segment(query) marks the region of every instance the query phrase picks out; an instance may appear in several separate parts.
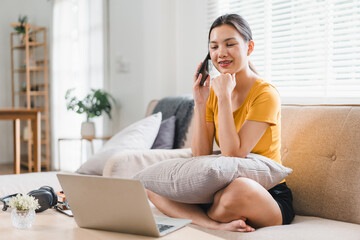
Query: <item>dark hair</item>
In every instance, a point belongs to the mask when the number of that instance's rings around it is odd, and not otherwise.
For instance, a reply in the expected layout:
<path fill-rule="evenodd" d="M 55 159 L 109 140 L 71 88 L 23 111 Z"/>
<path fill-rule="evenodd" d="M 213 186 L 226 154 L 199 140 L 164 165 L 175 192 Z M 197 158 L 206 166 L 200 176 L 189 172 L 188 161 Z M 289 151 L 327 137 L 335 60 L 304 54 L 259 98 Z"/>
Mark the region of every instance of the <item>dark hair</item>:
<path fill-rule="evenodd" d="M 209 33 L 208 40 L 210 40 L 210 35 L 212 30 L 215 28 L 225 24 L 229 25 L 236 29 L 245 41 L 248 42 L 253 39 L 252 38 L 252 32 L 248 23 L 244 18 L 237 14 L 226 14 L 217 18 L 213 23 L 210 28 Z M 252 71 L 257 74 L 258 74 L 251 62 L 249 60 L 249 66 Z"/>

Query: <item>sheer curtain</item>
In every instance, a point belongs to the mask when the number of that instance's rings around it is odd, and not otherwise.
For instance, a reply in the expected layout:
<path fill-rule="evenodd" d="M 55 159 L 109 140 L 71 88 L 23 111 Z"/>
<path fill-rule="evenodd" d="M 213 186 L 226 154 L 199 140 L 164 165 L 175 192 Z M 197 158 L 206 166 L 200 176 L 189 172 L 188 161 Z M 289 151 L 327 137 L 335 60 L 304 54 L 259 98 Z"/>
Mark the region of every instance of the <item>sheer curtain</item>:
<path fill-rule="evenodd" d="M 104 24 L 104 11 L 106 0 L 55 0 L 53 12 L 52 60 L 51 65 L 52 69 L 51 94 L 52 136 L 52 165 L 54 169 L 59 169 L 58 163 L 59 151 L 57 142 L 59 138 L 74 137 L 80 137 L 80 130 L 81 122 L 85 120 L 85 115 L 80 115 L 66 110 L 65 94 L 68 89 L 75 88 L 73 94 L 82 99 L 88 93 L 91 88 L 103 88 L 104 84 L 104 61 L 105 57 L 104 44 L 105 31 Z M 79 141 L 62 141 L 60 145 L 61 170 L 67 170 L 72 171 L 77 169 L 80 163 L 81 150 Z M 96 127 L 96 134 L 101 136 L 103 127 L 103 118 L 94 119 Z"/>

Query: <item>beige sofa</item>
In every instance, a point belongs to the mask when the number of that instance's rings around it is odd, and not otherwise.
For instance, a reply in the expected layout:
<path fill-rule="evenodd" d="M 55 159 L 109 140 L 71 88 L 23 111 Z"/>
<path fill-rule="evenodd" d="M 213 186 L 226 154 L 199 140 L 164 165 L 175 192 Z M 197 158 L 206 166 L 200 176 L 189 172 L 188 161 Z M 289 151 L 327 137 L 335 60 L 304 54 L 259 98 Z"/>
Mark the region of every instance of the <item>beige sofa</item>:
<path fill-rule="evenodd" d="M 282 159 L 284 165 L 293 169 L 293 173 L 287 177 L 287 184 L 292 189 L 294 198 L 294 208 L 297 215 L 291 225 L 270 227 L 259 229 L 252 233 L 239 233 L 210 230 L 194 225 L 189 226 L 226 239 L 328 239 L 360 239 L 360 109 L 360 105 L 349 106 L 341 105 L 320 105 L 314 106 L 282 105 Z M 165 150 L 124 151 L 110 158 L 107 162 L 103 172 L 103 176 L 130 178 L 138 171 L 152 164 L 165 159 L 191 156 L 190 144 L 192 132 L 192 124 L 187 134 L 187 140 L 183 149 Z M 0 176 L 0 196 L 18 191 L 25 192 L 47 184 L 53 186 L 56 190 L 61 189 L 54 173 L 31 174 Z M 146 115 L 151 113 L 157 101 L 151 101 Z M 163 214 L 153 206 L 154 213 L 158 215 Z M 4 184 L 10 180 L 12 184 Z"/>

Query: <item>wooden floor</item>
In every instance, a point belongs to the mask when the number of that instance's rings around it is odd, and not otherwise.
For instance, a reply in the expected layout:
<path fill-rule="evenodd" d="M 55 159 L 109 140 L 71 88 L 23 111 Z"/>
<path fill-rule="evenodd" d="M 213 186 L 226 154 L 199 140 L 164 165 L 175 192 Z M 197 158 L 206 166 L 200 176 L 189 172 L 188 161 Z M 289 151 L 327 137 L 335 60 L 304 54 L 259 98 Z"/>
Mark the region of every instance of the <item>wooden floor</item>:
<path fill-rule="evenodd" d="M 4 164 L 0 164 L 0 175 L 14 174 L 14 170 L 13 163 L 8 163 Z M 21 166 L 20 173 L 27 173 L 28 171 L 27 167 Z"/>
<path fill-rule="evenodd" d="M 0 175 L 14 174 L 14 172 L 13 163 L 9 163 L 3 164 L 4 163 L 0 164 Z M 20 173 L 28 173 L 28 168 L 25 166 L 21 166 Z M 40 170 L 42 171 L 42 172 L 46 170 L 44 169 Z"/>
<path fill-rule="evenodd" d="M 0 175 L 12 174 L 14 173 L 13 170 L 13 163 L 8 163 L 6 164 L 0 164 Z"/>

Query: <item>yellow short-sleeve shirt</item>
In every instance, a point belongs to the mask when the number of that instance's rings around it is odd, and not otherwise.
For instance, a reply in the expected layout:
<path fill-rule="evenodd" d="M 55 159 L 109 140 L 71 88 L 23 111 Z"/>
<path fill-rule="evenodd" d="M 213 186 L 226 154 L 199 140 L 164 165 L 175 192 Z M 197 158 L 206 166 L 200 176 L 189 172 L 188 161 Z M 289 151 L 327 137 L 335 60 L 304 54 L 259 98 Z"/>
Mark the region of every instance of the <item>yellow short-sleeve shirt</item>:
<path fill-rule="evenodd" d="M 251 152 L 267 157 L 281 164 L 282 164 L 280 151 L 281 145 L 281 121 L 280 117 L 281 107 L 280 95 L 274 86 L 262 79 L 258 79 L 251 88 L 246 98 L 241 106 L 233 112 L 233 119 L 238 133 L 245 120 L 257 121 L 269 123 L 270 125 L 265 132 L 259 141 L 252 150 Z M 218 127 L 218 101 L 213 89 L 211 89 L 206 108 L 206 122 L 214 122 L 215 130 L 215 138 L 216 142 L 219 146 Z"/>

